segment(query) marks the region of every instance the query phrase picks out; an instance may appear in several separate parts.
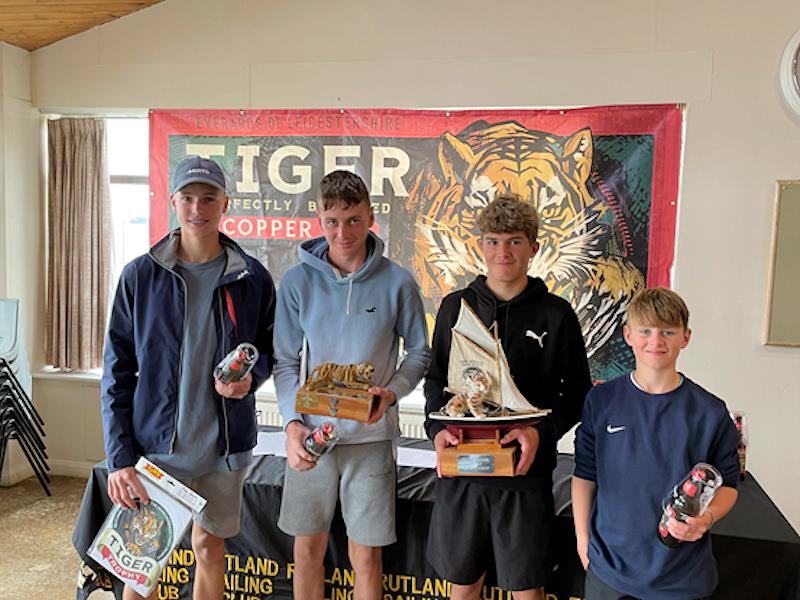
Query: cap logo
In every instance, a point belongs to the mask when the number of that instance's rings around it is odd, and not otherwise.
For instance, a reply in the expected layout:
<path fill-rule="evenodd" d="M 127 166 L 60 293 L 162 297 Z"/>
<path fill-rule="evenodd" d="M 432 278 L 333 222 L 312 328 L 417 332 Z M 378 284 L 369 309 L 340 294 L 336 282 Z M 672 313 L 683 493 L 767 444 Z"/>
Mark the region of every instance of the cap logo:
<path fill-rule="evenodd" d="M 186 175 L 190 174 L 199 173 L 206 174 L 210 175 L 210 171 L 208 169 L 202 168 L 195 168 L 187 170 Z"/>

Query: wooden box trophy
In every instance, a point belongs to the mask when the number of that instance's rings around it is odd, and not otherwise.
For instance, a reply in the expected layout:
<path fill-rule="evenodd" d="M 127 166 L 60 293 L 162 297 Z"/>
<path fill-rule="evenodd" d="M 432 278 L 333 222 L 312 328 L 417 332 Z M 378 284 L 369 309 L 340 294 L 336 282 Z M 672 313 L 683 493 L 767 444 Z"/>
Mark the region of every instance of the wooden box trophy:
<path fill-rule="evenodd" d="M 322 363 L 314 369 L 303 386 L 296 393 L 296 410 L 300 413 L 328 416 L 367 422 L 376 407 L 377 397 L 367 391 L 373 384 L 374 366 L 367 362 L 344 365 L 329 363 Z"/>
<path fill-rule="evenodd" d="M 445 391 L 455 394 L 440 412 L 431 413 L 429 417 L 446 423 L 449 431 L 459 437 L 459 444 L 442 450 L 439 469 L 442 476 L 514 476 L 519 450 L 517 445 L 502 446 L 499 441 L 509 429 L 531 424 L 551 411 L 531 405 L 522 395 L 511 378 L 509 366 L 494 324 L 494 334 L 487 329 L 467 303 L 462 300 L 459 316 L 452 330 L 450 357 L 448 367 L 448 386 Z"/>

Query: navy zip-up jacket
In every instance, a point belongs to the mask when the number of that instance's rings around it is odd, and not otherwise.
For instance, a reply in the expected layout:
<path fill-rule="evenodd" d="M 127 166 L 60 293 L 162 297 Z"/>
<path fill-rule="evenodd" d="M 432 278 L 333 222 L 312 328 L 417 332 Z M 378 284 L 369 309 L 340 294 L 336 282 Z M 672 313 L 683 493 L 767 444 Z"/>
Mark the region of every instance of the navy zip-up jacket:
<path fill-rule="evenodd" d="M 140 456 L 152 453 L 171 453 L 175 437 L 185 308 L 185 282 L 175 270 L 180 231 L 176 229 L 152 247 L 149 253 L 131 261 L 123 270 L 116 293 L 105 344 L 101 396 L 105 448 L 109 472 L 134 465 Z M 220 241 L 227 255 L 227 265 L 216 286 L 212 303 L 218 340 L 215 362 L 220 360 L 241 342 L 250 342 L 258 348 L 260 357 L 252 372 L 253 383 L 249 394 L 240 400 L 219 397 L 219 429 L 218 448 L 221 456 L 249 450 L 256 444 L 255 391 L 269 377 L 274 362 L 272 336 L 275 301 L 275 290 L 271 277 L 265 268 L 229 238 L 220 233 Z"/>

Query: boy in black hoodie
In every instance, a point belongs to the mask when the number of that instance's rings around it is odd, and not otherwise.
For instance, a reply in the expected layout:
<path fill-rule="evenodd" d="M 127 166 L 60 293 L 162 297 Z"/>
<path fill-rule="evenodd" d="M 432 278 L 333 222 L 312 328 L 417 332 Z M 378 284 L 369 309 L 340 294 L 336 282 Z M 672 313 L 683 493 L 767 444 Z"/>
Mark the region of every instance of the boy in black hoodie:
<path fill-rule="evenodd" d="M 479 213 L 478 222 L 487 275 L 478 277 L 466 288 L 444 297 L 437 316 L 432 346 L 432 359 L 425 385 L 426 415 L 445 406 L 451 395 L 445 391 L 452 331 L 463 298 L 489 328 L 495 321 L 515 384 L 530 403 L 553 412 L 534 425 L 512 429 L 499 441 L 504 445 L 517 443 L 521 451 L 515 477 L 458 477 L 438 480 L 436 500 L 429 533 L 427 558 L 440 576 L 452 582 L 452 600 L 477 600 L 493 556 L 499 586 L 512 591 L 515 600 L 544 599 L 549 543 L 553 517 L 552 472 L 556 464 L 556 442 L 578 421 L 585 396 L 591 386 L 585 348 L 577 317 L 568 302 L 548 292 L 543 280 L 526 275 L 537 249 L 538 216 L 534 207 L 513 194 L 500 194 Z M 440 421 L 426 420 L 426 430 L 439 456 L 443 449 L 459 441 Z"/>

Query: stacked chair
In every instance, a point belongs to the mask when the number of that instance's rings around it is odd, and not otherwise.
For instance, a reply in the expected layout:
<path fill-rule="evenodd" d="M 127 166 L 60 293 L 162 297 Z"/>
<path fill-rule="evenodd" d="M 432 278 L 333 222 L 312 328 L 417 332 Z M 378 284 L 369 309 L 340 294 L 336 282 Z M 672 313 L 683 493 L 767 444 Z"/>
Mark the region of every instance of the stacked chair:
<path fill-rule="evenodd" d="M 23 342 L 19 303 L 19 300 L 0 299 L 0 473 L 1 475 L 10 442 L 15 439 L 47 495 L 51 495 L 47 484 L 51 482 L 47 473 L 50 469 L 46 462 L 48 458 L 43 440 L 44 434 L 44 422 L 31 400 L 31 391 L 32 385 L 29 365 Z"/>

